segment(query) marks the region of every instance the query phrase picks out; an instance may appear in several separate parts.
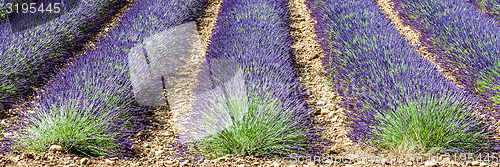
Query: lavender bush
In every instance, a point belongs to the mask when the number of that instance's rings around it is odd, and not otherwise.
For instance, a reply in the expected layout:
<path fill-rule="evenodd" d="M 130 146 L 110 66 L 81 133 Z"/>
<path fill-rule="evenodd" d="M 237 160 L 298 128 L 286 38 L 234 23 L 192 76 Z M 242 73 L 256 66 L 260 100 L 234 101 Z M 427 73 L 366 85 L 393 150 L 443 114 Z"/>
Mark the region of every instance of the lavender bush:
<path fill-rule="evenodd" d="M 12 29 L 14 25 L 29 25 L 37 19 L 11 19 L 0 24 L 0 102 L 7 106 L 10 106 L 10 101 L 18 99 L 33 92 L 32 86 L 41 86 L 48 77 L 56 71 L 55 68 L 66 62 L 66 60 L 82 49 L 85 43 L 98 32 L 102 27 L 117 11 L 121 7 L 128 2 L 125 0 L 81 0 L 81 2 L 72 10 L 44 24 L 22 31 L 16 32 Z M 46 15 L 40 15 L 40 17 L 46 17 Z M 13 1 L 3 1 L 6 2 L 15 2 Z"/>
<path fill-rule="evenodd" d="M 96 49 L 88 50 L 65 69 L 58 74 L 51 77 L 51 81 L 44 88 L 46 94 L 39 91 L 35 92 L 41 96 L 32 104 L 28 106 L 34 110 L 24 109 L 23 115 L 26 123 L 19 124 L 22 135 L 15 140 L 16 144 L 20 144 L 24 151 L 45 151 L 51 144 L 60 144 L 67 152 L 80 153 L 93 156 L 102 155 L 116 156 L 121 157 L 134 155 L 131 149 L 132 143 L 129 137 L 133 136 L 143 129 L 147 120 L 142 115 L 152 108 L 138 106 L 134 100 L 127 59 L 127 54 L 131 48 L 152 34 L 194 19 L 206 2 L 202 0 L 157 0 L 153 1 L 139 1 L 133 4 L 130 10 L 126 11 L 114 29 L 110 30 L 106 37 L 101 37 L 96 45 Z"/>
<path fill-rule="evenodd" d="M 0 23 L 4 23 L 2 22 L 7 21 L 8 17 L 8 15 L 6 11 L 7 9 L 4 4 L 4 0 L 1 0 L 0 3 Z"/>
<path fill-rule="evenodd" d="M 493 19 L 478 11 L 470 4 L 465 1 L 450 0 L 442 1 L 433 0 L 429 1 L 397 0 L 393 0 L 395 9 L 399 11 L 399 17 L 403 18 L 403 23 L 423 33 L 420 40 L 430 51 L 436 55 L 436 61 L 446 70 L 451 72 L 457 78 L 458 82 L 465 86 L 469 91 L 474 92 L 480 97 L 483 105 L 490 107 L 494 111 L 500 110 L 500 56 L 500 27 Z"/>
<path fill-rule="evenodd" d="M 181 141 L 194 144 L 206 155 L 210 157 L 217 157 L 226 154 L 242 154 L 263 157 L 277 156 L 286 157 L 293 153 L 307 155 L 318 154 L 324 143 L 318 134 L 319 130 L 312 125 L 311 109 L 307 108 L 304 98 L 305 91 L 300 87 L 294 68 L 291 44 L 292 39 L 288 31 L 289 25 L 286 0 L 277 1 L 255 0 L 246 1 L 232 0 L 226 0 L 221 5 L 216 24 L 217 28 L 212 36 L 203 70 L 199 75 L 199 83 L 195 89 L 196 99 L 193 103 L 193 108 L 185 126 L 189 129 L 181 135 Z"/>
<path fill-rule="evenodd" d="M 480 10 L 485 12 L 488 16 L 492 17 L 498 21 L 500 21 L 500 1 L 498 0 L 468 0 L 468 2 L 472 4 L 477 8 Z"/>
<path fill-rule="evenodd" d="M 443 77 L 430 62 L 419 56 L 397 31 L 377 6 L 377 2 L 370 0 L 355 1 L 351 0 L 311 0 L 306 3 L 312 11 L 312 15 L 318 22 L 315 26 L 321 46 L 325 51 L 324 63 L 330 83 L 343 98 L 342 106 L 349 110 L 348 126 L 350 129 L 348 135 L 352 141 L 370 144 L 382 149 L 389 150 L 415 152 L 455 151 L 497 151 L 499 143 L 491 139 L 494 135 L 493 125 L 487 123 L 489 116 L 479 108 L 477 98 L 462 89 L 457 88 Z M 486 116 L 484 120 L 479 115 Z"/>

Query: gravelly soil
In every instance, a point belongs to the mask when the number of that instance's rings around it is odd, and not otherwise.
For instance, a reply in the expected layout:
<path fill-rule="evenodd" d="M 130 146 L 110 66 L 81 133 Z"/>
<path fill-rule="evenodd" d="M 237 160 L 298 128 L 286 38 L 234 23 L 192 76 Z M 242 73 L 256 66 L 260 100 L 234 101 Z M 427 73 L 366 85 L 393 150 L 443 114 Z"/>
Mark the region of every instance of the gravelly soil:
<path fill-rule="evenodd" d="M 177 153 L 169 145 L 177 140 L 174 136 L 179 134 L 175 129 L 175 120 L 171 108 L 167 107 L 159 107 L 147 116 L 151 120 L 151 124 L 147 126 L 146 133 L 140 134 L 134 139 L 136 143 L 133 148 L 137 151 L 137 156 L 128 160 L 119 160 L 115 158 L 108 158 L 104 157 L 90 158 L 72 154 L 55 153 L 51 152 L 39 153 L 13 153 L 0 156 L 0 166 L 64 166 L 68 167 L 75 166 L 236 166 L 240 167 L 245 166 L 294 166 L 298 167 L 303 166 L 311 167 L 320 166 L 423 166 L 423 163 L 405 164 L 368 164 L 353 158 L 350 163 L 309 163 L 305 160 L 300 163 L 294 163 L 281 159 L 258 158 L 251 156 L 227 156 L 213 160 L 206 160 L 202 162 L 192 162 L 188 161 L 180 162 L 181 158 L 173 156 Z M 296 57 L 297 69 L 302 86 L 309 92 L 307 102 L 316 108 L 315 124 L 323 124 L 318 127 L 325 129 L 322 134 L 331 144 L 324 149 L 324 153 L 333 156 L 339 156 L 344 157 L 357 154 L 374 154 L 375 150 L 352 143 L 345 135 L 347 132 L 345 110 L 338 105 L 340 99 L 327 85 L 325 74 L 321 62 L 324 55 L 315 39 L 314 28 L 315 21 L 311 19 L 303 0 L 288 0 L 292 24 L 291 23 L 290 31 L 296 41 L 292 46 L 294 49 L 293 53 Z M 204 15 L 197 20 L 201 41 L 204 51 L 209 42 L 218 10 L 222 0 L 210 0 Z M 387 0 L 378 0 L 383 10 L 394 23 L 401 33 L 406 35 L 408 40 L 418 43 L 415 32 L 401 26 L 397 19 L 387 6 Z M 1 124 L 9 125 L 14 115 L 9 115 L 10 119 L 2 119 Z M 461 166 L 457 164 L 441 164 L 438 166 Z M 111 29 L 114 21 L 105 30 Z M 192 63 L 200 63 L 198 59 Z M 192 66 L 192 70 L 196 70 L 196 66 Z"/>

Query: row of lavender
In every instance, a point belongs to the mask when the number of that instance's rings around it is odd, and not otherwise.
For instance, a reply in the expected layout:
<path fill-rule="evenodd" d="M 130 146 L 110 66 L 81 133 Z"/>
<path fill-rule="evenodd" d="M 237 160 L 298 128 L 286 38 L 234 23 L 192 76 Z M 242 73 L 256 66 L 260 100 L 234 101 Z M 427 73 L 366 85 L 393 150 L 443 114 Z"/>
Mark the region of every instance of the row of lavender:
<path fill-rule="evenodd" d="M 483 105 L 488 106 L 497 112 L 500 108 L 500 27 L 495 21 L 484 14 L 478 11 L 471 5 L 465 1 L 459 0 L 433 0 L 426 2 L 415 0 L 393 0 L 395 9 L 399 12 L 399 16 L 405 24 L 422 33 L 420 40 L 430 51 L 436 55 L 436 61 L 446 70 L 452 72 L 452 75 L 456 77 L 459 83 L 463 84 L 469 91 L 474 92 L 481 98 Z"/>
<path fill-rule="evenodd" d="M 370 0 L 308 0 L 307 5 L 313 11 L 312 15 L 318 22 L 315 27 L 317 31 L 319 41 L 326 54 L 324 62 L 329 80 L 344 99 L 342 105 L 350 111 L 349 126 L 350 130 L 348 135 L 353 141 L 371 144 L 383 149 L 402 151 L 483 151 L 497 151 L 499 143 L 490 139 L 495 134 L 492 125 L 476 116 L 487 113 L 474 113 L 475 109 L 481 111 L 475 98 L 470 94 L 456 87 L 442 76 L 431 63 L 420 57 L 398 32 L 378 7 L 377 2 Z"/>
<path fill-rule="evenodd" d="M 57 71 L 56 67 L 65 62 L 77 52 L 83 48 L 85 42 L 92 38 L 113 15 L 122 7 L 127 3 L 127 0 L 82 0 L 76 7 L 68 11 L 59 17 L 45 23 L 32 28 L 17 32 L 13 31 L 14 25 L 31 25 L 38 20 L 44 20 L 41 18 L 37 18 L 38 14 L 33 15 L 34 18 L 28 18 L 24 15 L 17 15 L 21 18 L 14 17 L 7 21 L 0 22 L 0 111 L 3 105 L 10 106 L 10 102 L 33 92 L 32 86 L 41 86 L 49 75 Z"/>
<path fill-rule="evenodd" d="M 500 22 L 500 1 L 498 0 L 468 0 L 468 2 L 472 4 L 480 10 L 483 11 L 489 16 L 495 19 L 499 22 Z"/>
<path fill-rule="evenodd" d="M 23 116 L 26 123 L 19 123 L 19 131 L 22 135 L 13 139 L 16 145 L 21 145 L 21 151 L 46 151 L 49 146 L 54 144 L 62 146 L 66 152 L 81 153 L 92 156 L 103 155 L 129 156 L 134 154 L 131 149 L 132 143 L 129 137 L 133 136 L 143 129 L 146 121 L 143 115 L 150 107 L 139 107 L 134 99 L 128 66 L 128 54 L 131 49 L 153 34 L 194 19 L 206 2 L 202 0 L 141 0 L 132 4 L 131 9 L 126 11 L 120 19 L 116 27 L 109 31 L 106 37 L 100 37 L 95 49 L 88 50 L 73 61 L 67 68 L 52 76 L 50 82 L 43 88 L 46 92 L 35 92 L 41 96 L 28 106 L 33 110 L 24 109 Z"/>
<path fill-rule="evenodd" d="M 277 156 L 286 157 L 293 153 L 297 154 L 308 155 L 319 153 L 324 143 L 317 133 L 319 130 L 312 125 L 311 109 L 307 108 L 304 98 L 305 91 L 300 87 L 294 68 L 291 44 L 292 39 L 288 31 L 289 25 L 287 10 L 287 1 L 251 0 L 246 1 L 236 0 L 225 0 L 221 5 L 214 31 L 202 69 L 199 76 L 199 82 L 195 89 L 196 99 L 193 103 L 192 113 L 185 126 L 190 130 L 181 135 L 181 141 L 193 144 L 209 157 L 215 157 L 227 154 L 239 154 L 261 156 Z"/>
<path fill-rule="evenodd" d="M 7 8 L 4 3 L 4 0 L 0 0 L 0 23 L 1 23 L 8 20 L 8 16 L 7 11 L 6 13 Z"/>

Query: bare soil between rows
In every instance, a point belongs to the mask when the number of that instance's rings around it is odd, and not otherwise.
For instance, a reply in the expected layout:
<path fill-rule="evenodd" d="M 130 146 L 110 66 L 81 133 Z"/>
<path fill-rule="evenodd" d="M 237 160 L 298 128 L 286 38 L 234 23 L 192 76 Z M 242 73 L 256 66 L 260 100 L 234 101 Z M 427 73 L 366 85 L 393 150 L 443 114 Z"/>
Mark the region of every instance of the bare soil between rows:
<path fill-rule="evenodd" d="M 202 162 L 184 161 L 182 157 L 177 157 L 177 151 L 168 143 L 175 143 L 178 133 L 175 127 L 175 113 L 168 107 L 159 107 L 147 115 L 150 123 L 146 128 L 146 133 L 140 134 L 133 140 L 137 143 L 132 147 L 137 152 L 137 156 L 126 160 L 114 158 L 101 157 L 91 158 L 80 155 L 48 152 L 40 153 L 11 153 L 4 155 L 0 155 L 0 166 L 64 166 L 68 167 L 77 166 L 179 166 L 275 166 L 293 166 L 297 167 L 304 166 L 310 167 L 321 166 L 423 166 L 423 163 L 403 164 L 387 164 L 383 163 L 373 164 L 367 163 L 357 159 L 352 159 L 346 163 L 310 163 L 306 160 L 296 163 L 282 159 L 261 158 L 240 155 L 232 156 L 227 156 L 212 160 L 206 160 Z M 307 103 L 316 110 L 314 123 L 324 130 L 320 133 L 329 141 L 329 146 L 325 147 L 323 151 L 327 156 L 346 157 L 359 154 L 370 155 L 376 155 L 380 153 L 374 149 L 354 143 L 347 137 L 346 118 L 347 111 L 339 105 L 340 99 L 327 84 L 327 79 L 321 61 L 325 54 L 315 39 L 314 28 L 315 20 L 311 18 L 310 14 L 303 0 L 288 0 L 288 6 L 291 22 L 290 31 L 295 41 L 292 45 L 297 71 L 302 87 L 307 90 Z M 203 15 L 196 20 L 203 48 L 205 52 L 213 30 L 221 0 L 208 0 L 208 4 Z M 387 5 L 387 0 L 377 0 L 385 14 L 391 19 L 399 31 L 413 44 L 418 43 L 418 34 L 401 25 L 396 16 Z M 8 117 L 1 120 L 2 125 L 10 125 L 15 118 L 15 110 L 10 110 Z M 113 19 L 100 36 L 105 34 L 118 19 Z M 456 164 L 439 164 L 439 166 L 463 166 Z M 425 52 L 418 52 L 424 57 L 428 58 L 432 61 Z M 90 42 L 88 49 L 95 45 Z M 489 166 L 499 166 L 497 163 Z"/>

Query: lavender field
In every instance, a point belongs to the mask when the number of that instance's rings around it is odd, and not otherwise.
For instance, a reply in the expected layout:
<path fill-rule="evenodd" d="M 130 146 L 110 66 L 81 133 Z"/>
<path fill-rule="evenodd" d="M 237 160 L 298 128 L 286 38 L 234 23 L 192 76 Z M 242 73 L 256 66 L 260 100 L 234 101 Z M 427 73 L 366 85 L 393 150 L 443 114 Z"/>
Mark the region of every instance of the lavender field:
<path fill-rule="evenodd" d="M 463 166 L 499 166 L 500 136 L 499 120 L 500 114 L 500 1 L 490 0 L 200 0 L 0 0 L 0 124 L 2 128 L 0 139 L 0 166 L 304 166 Z"/>

